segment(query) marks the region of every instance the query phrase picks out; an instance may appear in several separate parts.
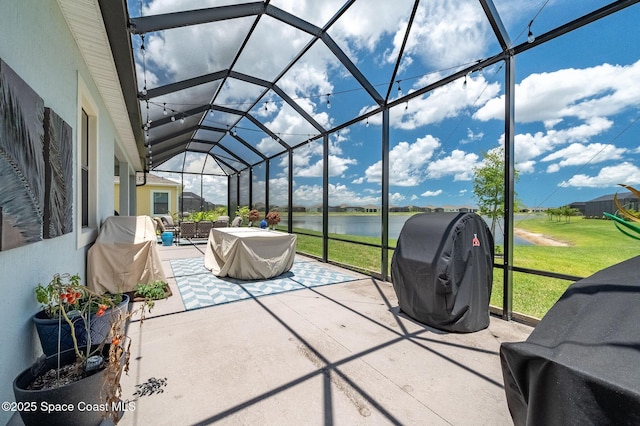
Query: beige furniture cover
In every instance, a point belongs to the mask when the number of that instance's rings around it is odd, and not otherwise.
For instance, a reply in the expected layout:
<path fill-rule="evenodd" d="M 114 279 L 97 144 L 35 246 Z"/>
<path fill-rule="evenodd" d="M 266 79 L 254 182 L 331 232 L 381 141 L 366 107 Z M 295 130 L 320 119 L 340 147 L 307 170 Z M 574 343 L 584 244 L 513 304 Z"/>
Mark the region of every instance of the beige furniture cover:
<path fill-rule="evenodd" d="M 159 280 L 166 281 L 157 247 L 158 243 L 153 220 L 148 216 L 113 216 L 105 219 L 95 244 L 88 250 L 87 283 L 89 288 L 100 293 L 108 292 L 112 293 L 131 292 L 138 283 L 149 283 Z"/>
<path fill-rule="evenodd" d="M 216 275 L 222 277 L 227 276 L 242 279 L 264 279 L 279 275 L 291 269 L 294 260 L 296 247 L 296 235 L 264 229 L 235 227 L 236 228 L 213 228 L 210 233 L 205 254 L 204 265 Z"/>

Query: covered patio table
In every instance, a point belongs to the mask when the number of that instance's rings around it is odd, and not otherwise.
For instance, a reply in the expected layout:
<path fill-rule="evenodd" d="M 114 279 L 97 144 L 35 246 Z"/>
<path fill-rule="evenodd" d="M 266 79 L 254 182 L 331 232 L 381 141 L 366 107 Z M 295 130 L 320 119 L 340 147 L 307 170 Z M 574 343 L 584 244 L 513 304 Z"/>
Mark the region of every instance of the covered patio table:
<path fill-rule="evenodd" d="M 264 279 L 277 276 L 291 269 L 294 260 L 296 247 L 296 235 L 270 230 L 251 228 L 237 227 L 233 228 L 213 228 L 210 232 L 204 258 L 204 266 L 213 272 L 216 276 L 223 277 L 227 276 L 240 279 Z"/>

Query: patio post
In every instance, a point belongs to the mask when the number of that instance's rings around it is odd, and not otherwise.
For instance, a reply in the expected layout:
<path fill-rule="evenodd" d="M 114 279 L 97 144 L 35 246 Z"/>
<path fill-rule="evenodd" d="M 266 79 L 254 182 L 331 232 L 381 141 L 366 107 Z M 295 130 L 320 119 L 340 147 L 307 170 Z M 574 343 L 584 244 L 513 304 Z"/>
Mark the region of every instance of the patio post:
<path fill-rule="evenodd" d="M 513 308 L 512 304 L 513 294 L 513 235 L 515 177 L 514 168 L 514 138 L 515 126 L 514 122 L 515 104 L 515 56 L 511 54 L 505 60 L 505 113 L 504 188 L 504 258 L 503 281 L 503 312 L 502 316 L 504 320 L 511 320 Z"/>

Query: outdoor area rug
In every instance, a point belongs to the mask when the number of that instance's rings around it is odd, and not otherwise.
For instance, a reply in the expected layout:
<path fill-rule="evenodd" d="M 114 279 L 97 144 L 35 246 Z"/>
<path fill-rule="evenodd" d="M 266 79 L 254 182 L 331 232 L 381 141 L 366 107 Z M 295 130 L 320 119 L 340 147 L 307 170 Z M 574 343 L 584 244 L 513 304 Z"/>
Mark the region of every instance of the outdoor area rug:
<path fill-rule="evenodd" d="M 242 280 L 229 277 L 217 277 L 204 267 L 204 257 L 176 259 L 170 261 L 174 276 L 186 310 L 190 310 L 273 294 L 356 280 L 358 277 L 335 271 L 314 261 L 296 260 L 290 271 L 276 277 L 264 280 Z"/>

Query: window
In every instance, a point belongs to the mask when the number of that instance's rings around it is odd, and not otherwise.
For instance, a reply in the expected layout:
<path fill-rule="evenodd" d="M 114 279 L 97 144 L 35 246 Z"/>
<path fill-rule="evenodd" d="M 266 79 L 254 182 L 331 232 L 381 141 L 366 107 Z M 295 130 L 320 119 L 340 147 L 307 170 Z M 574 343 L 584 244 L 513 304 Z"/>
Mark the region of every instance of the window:
<path fill-rule="evenodd" d="M 83 108 L 82 110 L 82 114 L 80 134 L 81 136 L 80 146 L 81 156 L 80 160 L 81 176 L 81 223 L 83 228 L 89 227 L 89 116 Z"/>
<path fill-rule="evenodd" d="M 78 102 L 76 134 L 77 154 L 76 161 L 76 212 L 75 221 L 78 233 L 77 238 L 78 248 L 87 246 L 97 239 L 99 222 L 98 213 L 98 149 L 98 108 L 91 94 L 83 80 L 78 75 Z"/>
<path fill-rule="evenodd" d="M 169 214 L 169 192 L 152 192 L 152 215 L 156 215 Z"/>

